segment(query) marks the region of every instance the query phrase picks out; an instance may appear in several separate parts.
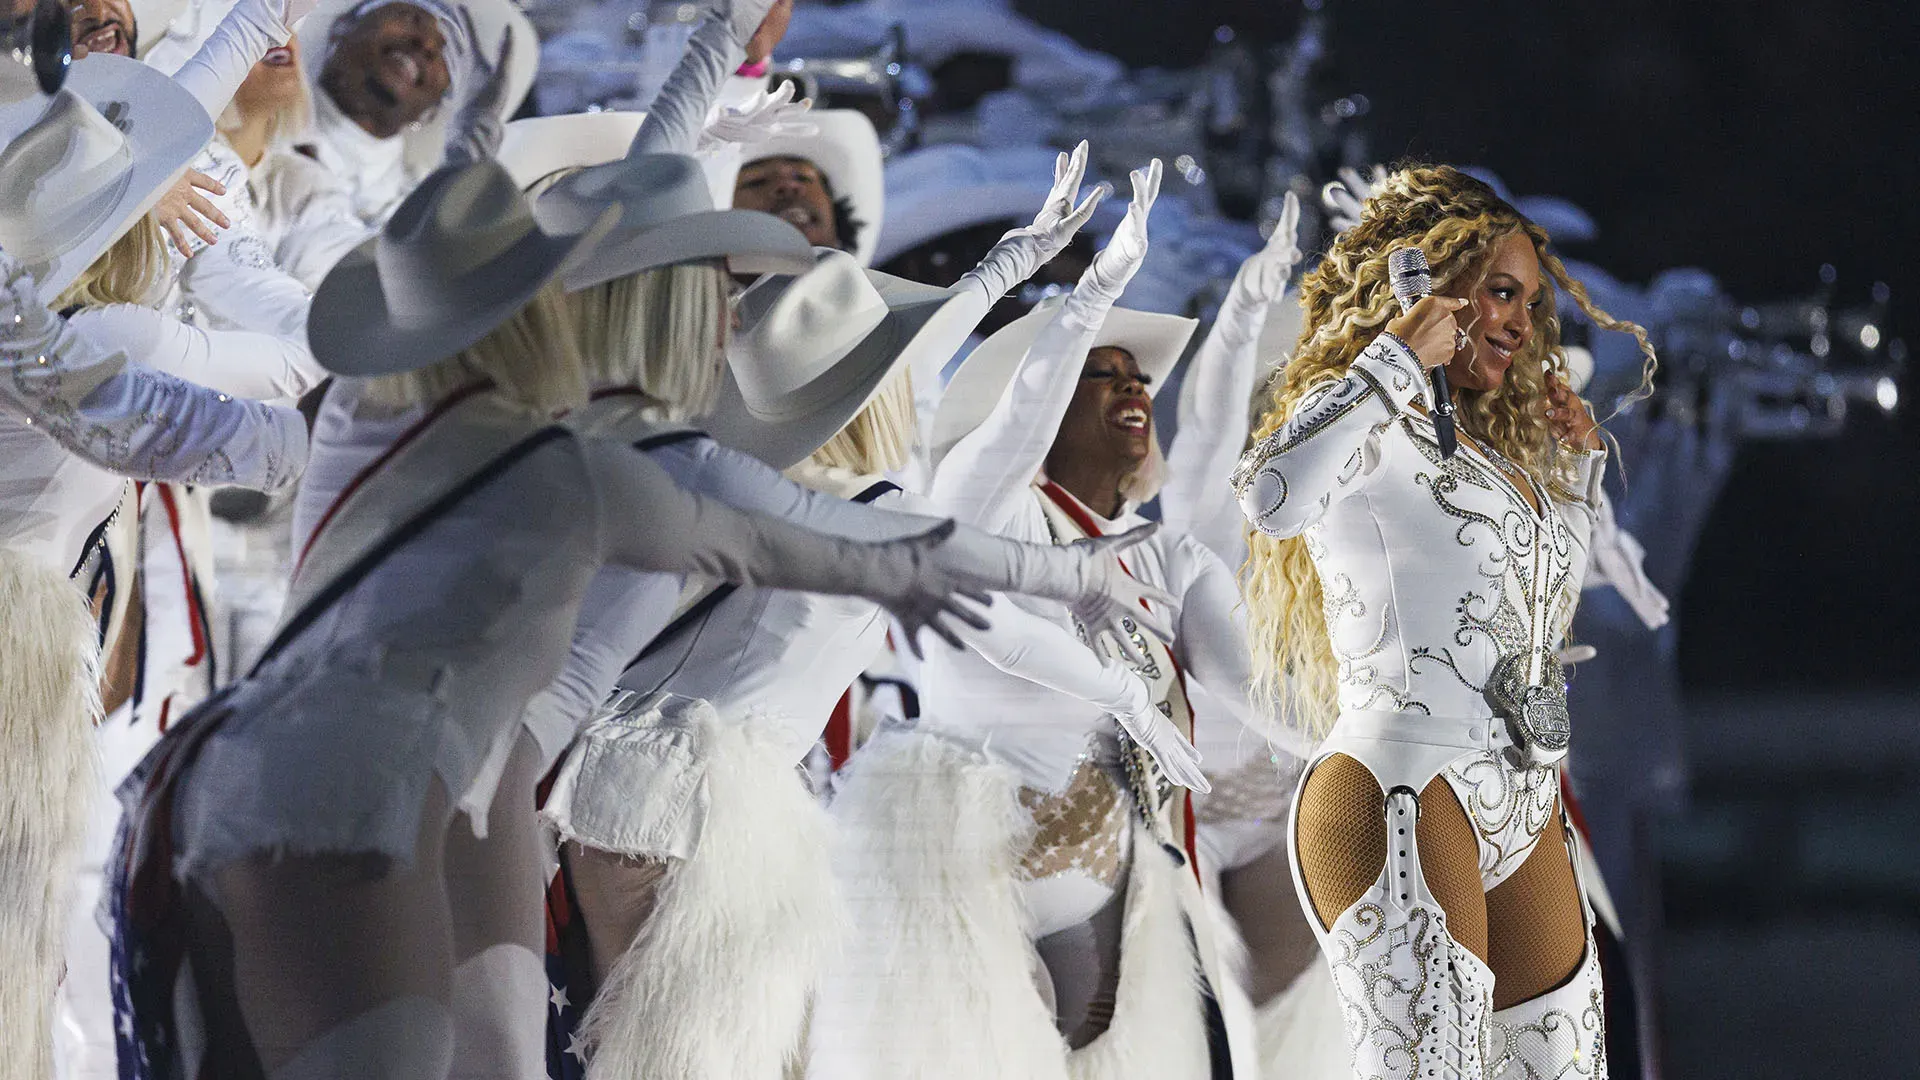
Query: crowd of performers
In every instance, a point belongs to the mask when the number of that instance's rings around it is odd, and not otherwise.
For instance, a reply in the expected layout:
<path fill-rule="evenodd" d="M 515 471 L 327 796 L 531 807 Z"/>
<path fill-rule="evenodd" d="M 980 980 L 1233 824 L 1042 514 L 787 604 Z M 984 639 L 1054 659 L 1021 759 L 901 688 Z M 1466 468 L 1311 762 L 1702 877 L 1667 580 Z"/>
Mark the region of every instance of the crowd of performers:
<path fill-rule="evenodd" d="M 1119 305 L 1146 260 L 1162 162 L 1132 170 L 1116 216 L 1080 142 L 1043 173 L 977 196 L 1022 216 L 970 269 L 927 258 L 916 280 L 869 267 L 913 247 L 882 225 L 904 211 L 924 236 L 993 219 L 932 182 L 969 166 L 963 149 L 917 154 L 926 194 L 887 174 L 871 122 L 766 90 L 765 63 L 789 16 L 786 0 L 704 0 L 648 109 L 517 118 L 541 54 L 533 27 L 507 0 L 241 0 L 183 37 L 179 19 L 115 0 L 84 0 L 71 20 L 74 61 L 52 94 L 14 57 L 0 65 L 0 720 L 0 1078 L 847 1078 L 1606 1077 L 1609 1037 L 1603 893 L 1562 794 L 1570 622 L 1584 585 L 1601 578 L 1663 618 L 1601 485 L 1610 451 L 1580 389 L 1592 363 L 1559 337 L 1563 307 L 1634 342 L 1648 387 L 1656 362 L 1644 331 L 1595 307 L 1537 224 L 1488 184 L 1448 165 L 1406 165 L 1329 193 L 1341 229 L 1305 267 L 1291 197 L 1196 346 L 1196 320 Z M 1436 290 L 1403 311 L 1387 279 L 1389 253 L 1422 249 Z M 1459 448 L 1442 452 L 1429 370 L 1451 378 Z M 1119 218 L 1097 252 L 1080 235 L 1097 213 Z M 1164 451 L 1155 414 L 1178 414 Z"/>

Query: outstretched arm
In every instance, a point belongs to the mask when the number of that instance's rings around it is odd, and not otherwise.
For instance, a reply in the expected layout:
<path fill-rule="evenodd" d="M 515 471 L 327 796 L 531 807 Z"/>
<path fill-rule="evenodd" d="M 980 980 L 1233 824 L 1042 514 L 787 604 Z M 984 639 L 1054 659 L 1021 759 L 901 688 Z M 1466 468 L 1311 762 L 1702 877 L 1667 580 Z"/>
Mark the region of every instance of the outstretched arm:
<path fill-rule="evenodd" d="M 297 411 L 240 400 L 127 361 L 124 353 L 99 347 L 41 304 L 33 279 L 9 257 L 0 252 L 0 402 L 21 412 L 78 457 L 99 467 L 131 478 L 237 485 L 273 492 L 289 486 L 303 470 L 307 455 L 306 424 Z"/>

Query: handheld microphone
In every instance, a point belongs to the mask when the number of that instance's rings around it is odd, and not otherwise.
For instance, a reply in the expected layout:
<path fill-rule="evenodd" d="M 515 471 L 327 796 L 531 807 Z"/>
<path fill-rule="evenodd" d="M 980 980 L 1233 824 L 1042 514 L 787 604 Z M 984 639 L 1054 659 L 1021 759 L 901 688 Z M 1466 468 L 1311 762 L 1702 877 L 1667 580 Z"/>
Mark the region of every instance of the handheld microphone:
<path fill-rule="evenodd" d="M 1391 288 L 1404 313 L 1412 308 L 1418 300 L 1432 294 L 1432 278 L 1426 254 L 1418 247 L 1401 247 L 1389 252 L 1388 269 Z M 1432 391 L 1433 404 L 1432 419 L 1442 458 L 1452 458 L 1457 448 L 1453 404 L 1444 364 L 1428 370 Z"/>

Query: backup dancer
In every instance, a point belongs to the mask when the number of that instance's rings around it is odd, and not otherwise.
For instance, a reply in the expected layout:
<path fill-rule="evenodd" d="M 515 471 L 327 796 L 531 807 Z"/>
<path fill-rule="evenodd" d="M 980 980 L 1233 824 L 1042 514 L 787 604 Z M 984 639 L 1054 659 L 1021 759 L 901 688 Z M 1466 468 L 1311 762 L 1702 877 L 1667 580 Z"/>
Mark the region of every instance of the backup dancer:
<path fill-rule="evenodd" d="M 1286 678 L 1295 714 L 1321 741 L 1295 800 L 1291 839 L 1297 885 L 1340 997 L 1356 1077 L 1606 1076 L 1600 983 L 1587 910 L 1569 853 L 1557 777 L 1566 734 L 1564 675 L 1557 653 L 1584 575 L 1605 454 L 1587 407 L 1566 388 L 1552 293 L 1564 288 L 1600 326 L 1632 332 L 1653 364 L 1643 331 L 1597 312 L 1547 248 L 1547 236 L 1484 185 L 1449 167 L 1413 167 L 1392 175 L 1301 286 L 1307 324 L 1255 444 L 1233 477 L 1243 510 L 1255 527 L 1247 591 L 1257 670 L 1269 685 Z M 1422 248 L 1435 268 L 1438 293 L 1399 315 L 1387 279 L 1387 254 L 1403 244 Z M 1444 365 L 1457 391 L 1459 451 L 1443 457 L 1423 395 L 1429 369 Z"/>
<path fill-rule="evenodd" d="M 1193 875 L 1182 783 L 1205 788 L 1192 756 L 1169 744 L 1156 755 L 1117 735 L 1103 710 L 1005 675 L 963 654 L 936 654 L 923 669 L 925 717 L 913 732 L 882 732 L 855 757 L 832 809 L 846 833 L 842 866 L 857 935 L 830 975 L 816 1012 L 810 1062 L 820 1076 L 1208 1076 L 1225 1055 L 1217 1010 L 1199 988 L 1219 978 Z M 943 397 L 933 435 L 935 504 L 1013 536 L 1060 543 L 1130 527 L 1132 501 L 1157 487 L 1148 385 L 1173 368 L 1193 322 L 1110 308 L 1145 253 L 1145 216 L 1157 192 L 1158 164 L 1133 175 L 1135 198 L 1115 237 L 1064 302 L 1050 302 L 986 340 L 961 366 Z M 1164 531 L 1122 559 L 1129 572 L 1169 594 L 1162 616 L 1174 621 L 1173 645 L 1134 632 L 1155 709 L 1183 733 L 1192 723 L 1183 680 L 1196 677 L 1230 701 L 1247 682 L 1231 572 L 1193 540 Z M 1097 641 L 1103 632 L 1060 617 L 1047 615 Z M 1253 720 L 1241 693 L 1238 716 Z"/>
<path fill-rule="evenodd" d="M 0 908 L 0 944 L 8 977 L 0 981 L 0 1041 L 9 1047 L 4 1068 L 35 1079 L 49 1074 L 47 1009 L 59 972 L 69 863 L 84 824 L 94 756 L 89 725 L 98 717 L 98 647 L 124 605 L 128 581 L 116 582 L 100 542 L 131 477 L 281 489 L 297 478 L 306 458 L 305 424 L 295 412 L 240 401 L 137 363 L 91 335 L 104 327 L 59 319 L 49 307 L 121 282 L 128 269 L 125 257 L 105 255 L 131 230 L 147 228 L 145 214 L 212 128 L 189 93 L 137 62 L 106 54 L 73 64 L 66 86 L 49 100 L 30 88 L 31 74 L 11 61 L 0 63 L 8 104 L 0 108 L 0 256 L 6 284 L 0 323 L 0 447 L 9 484 L 0 517 L 1 622 L 8 635 L 0 648 L 6 729 L 16 738 L 0 803 L 0 861 L 12 868 Z M 109 164 L 44 187 L 56 169 L 90 161 Z M 165 257 L 150 242 L 146 266 L 134 259 L 132 277 L 148 279 Z M 103 119 L 102 109 L 120 113 L 125 131 Z M 97 621 L 86 610 L 89 594 L 100 605 Z"/>

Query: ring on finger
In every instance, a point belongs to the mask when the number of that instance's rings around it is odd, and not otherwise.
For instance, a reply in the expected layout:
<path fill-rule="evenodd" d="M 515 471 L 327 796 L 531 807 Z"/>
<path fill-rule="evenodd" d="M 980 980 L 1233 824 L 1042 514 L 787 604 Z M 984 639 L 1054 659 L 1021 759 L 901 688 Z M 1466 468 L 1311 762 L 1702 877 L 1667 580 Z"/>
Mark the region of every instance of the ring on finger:
<path fill-rule="evenodd" d="M 1464 350 L 1468 342 L 1468 337 L 1463 329 L 1456 327 L 1454 339 L 1456 351 Z"/>

